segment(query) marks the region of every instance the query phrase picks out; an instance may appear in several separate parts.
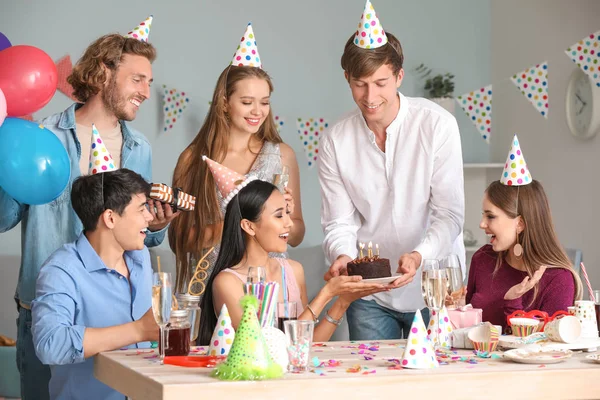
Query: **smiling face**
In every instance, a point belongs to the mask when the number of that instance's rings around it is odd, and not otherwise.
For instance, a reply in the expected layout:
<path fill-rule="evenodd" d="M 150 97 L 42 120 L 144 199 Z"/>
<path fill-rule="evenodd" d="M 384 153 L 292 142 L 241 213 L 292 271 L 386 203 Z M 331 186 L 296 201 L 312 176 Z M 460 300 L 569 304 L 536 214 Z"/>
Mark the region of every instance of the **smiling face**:
<path fill-rule="evenodd" d="M 289 234 L 292 228 L 293 224 L 283 196 L 278 190 L 274 190 L 264 205 L 262 213 L 259 219 L 256 223 L 252 223 L 254 236 L 257 241 L 265 251 L 282 253 L 287 251 L 287 245 Z"/>
<path fill-rule="evenodd" d="M 124 54 L 117 70 L 111 72 L 109 81 L 101 92 L 101 96 L 103 104 L 107 111 L 115 116 L 118 120 L 133 121 L 141 104 L 146 100 L 150 98 L 150 86 L 153 80 L 151 62 L 145 57 L 136 55 Z"/>
<path fill-rule="evenodd" d="M 367 124 L 374 123 L 386 126 L 394 119 L 398 111 L 399 103 L 398 94 L 397 90 L 401 83 L 403 78 L 403 70 L 401 69 L 398 76 L 394 76 L 392 68 L 390 64 L 384 64 L 375 71 L 371 76 L 359 78 L 350 77 L 346 73 L 346 78 L 348 79 L 353 99 L 360 109 L 367 123 Z"/>
<path fill-rule="evenodd" d="M 270 113 L 270 89 L 267 81 L 256 77 L 251 77 L 241 80 L 236 83 L 234 91 L 228 99 L 225 110 L 230 118 L 231 124 L 231 131 L 235 133 L 256 134 Z"/>
<path fill-rule="evenodd" d="M 490 243 L 494 251 L 499 252 L 508 250 L 517 243 L 517 234 L 522 232 L 523 226 L 521 217 L 511 218 L 501 209 L 493 204 L 489 199 L 487 193 L 483 197 L 482 212 L 482 217 L 479 228 L 483 229 L 490 239 Z"/>
<path fill-rule="evenodd" d="M 114 224 L 112 230 L 115 239 L 124 251 L 139 250 L 144 249 L 144 242 L 148 225 L 153 219 L 146 205 L 147 199 L 145 194 L 137 194 L 132 196 L 132 200 L 127 206 L 121 215 L 114 212 L 112 214 Z"/>

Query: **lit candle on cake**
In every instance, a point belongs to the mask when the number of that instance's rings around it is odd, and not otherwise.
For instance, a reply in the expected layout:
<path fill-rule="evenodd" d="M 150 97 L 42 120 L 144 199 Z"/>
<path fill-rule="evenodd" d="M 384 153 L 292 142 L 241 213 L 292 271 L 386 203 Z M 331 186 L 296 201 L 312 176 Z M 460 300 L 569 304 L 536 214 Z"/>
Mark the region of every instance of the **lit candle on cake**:
<path fill-rule="evenodd" d="M 364 243 L 359 242 L 360 254 L 360 256 L 361 260 L 364 256 L 363 251 L 364 247 Z"/>
<path fill-rule="evenodd" d="M 380 254 L 379 251 L 379 247 L 377 243 L 376 245 L 376 254 L 378 258 Z"/>
<path fill-rule="evenodd" d="M 368 244 L 368 257 L 371 258 L 373 257 L 372 248 L 372 243 L 371 240 Z"/>

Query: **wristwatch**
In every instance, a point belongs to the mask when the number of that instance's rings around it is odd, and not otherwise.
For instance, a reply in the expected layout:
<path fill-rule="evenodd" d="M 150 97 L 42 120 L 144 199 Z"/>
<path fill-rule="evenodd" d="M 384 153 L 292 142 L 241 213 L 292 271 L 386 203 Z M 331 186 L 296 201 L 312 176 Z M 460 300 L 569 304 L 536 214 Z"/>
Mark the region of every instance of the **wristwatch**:
<path fill-rule="evenodd" d="M 331 323 L 337 326 L 340 326 L 344 318 L 343 317 L 343 316 L 338 320 L 335 319 L 329 315 L 328 310 L 325 315 L 326 320 Z"/>

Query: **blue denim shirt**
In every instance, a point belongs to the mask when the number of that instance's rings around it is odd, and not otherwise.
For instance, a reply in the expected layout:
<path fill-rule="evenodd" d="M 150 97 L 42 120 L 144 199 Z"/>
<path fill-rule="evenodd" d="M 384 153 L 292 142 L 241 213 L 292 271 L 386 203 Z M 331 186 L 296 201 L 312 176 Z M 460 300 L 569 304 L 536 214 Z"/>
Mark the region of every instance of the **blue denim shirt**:
<path fill-rule="evenodd" d="M 122 400 L 124 396 L 96 379 L 93 372 L 93 357 L 84 360 L 83 337 L 86 328 L 102 328 L 125 324 L 139 319 L 152 307 L 152 269 L 148 249 L 124 252 L 124 258 L 129 271 L 129 280 L 113 269 L 108 269 L 89 242 L 83 232 L 76 241 L 65 245 L 53 253 L 41 269 L 37 282 L 36 298 L 32 304 L 32 332 L 35 351 L 42 363 L 50 365 L 51 375 L 49 386 L 50 399 L 117 399 Z M 129 345 L 130 348 L 150 348 L 150 341 Z"/>
<path fill-rule="evenodd" d="M 68 153 L 71 161 L 71 174 L 69 183 L 61 195 L 49 204 L 31 206 L 19 203 L 0 188 L 0 233 L 8 231 L 21 222 L 21 264 L 15 298 L 28 305 L 35 298 L 35 283 L 41 266 L 52 253 L 65 244 L 76 240 L 83 229 L 81 222 L 72 208 L 70 196 L 72 183 L 80 174 L 81 145 L 76 134 L 75 110 L 82 104 L 74 104 L 63 112 L 49 117 L 41 121 L 45 128 L 51 131 L 60 139 Z M 152 148 L 145 137 L 128 126 L 125 121 L 121 121 L 123 140 L 121 159 L 121 167 L 130 169 L 138 173 L 150 183 L 152 174 Z M 148 247 L 158 246 L 164 239 L 166 228 L 159 231 L 148 233 L 145 243 Z"/>

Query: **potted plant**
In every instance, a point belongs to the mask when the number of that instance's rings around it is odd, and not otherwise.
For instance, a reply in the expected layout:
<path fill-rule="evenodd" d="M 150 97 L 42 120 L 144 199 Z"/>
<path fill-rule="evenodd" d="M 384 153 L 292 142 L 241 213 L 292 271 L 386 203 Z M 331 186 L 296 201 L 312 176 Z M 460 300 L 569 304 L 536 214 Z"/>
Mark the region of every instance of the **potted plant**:
<path fill-rule="evenodd" d="M 453 96 L 454 86 L 454 75 L 449 73 L 443 74 L 432 75 L 432 69 L 422 64 L 415 69 L 420 78 L 425 80 L 424 90 L 425 90 L 427 98 L 435 102 L 453 114 L 454 112 L 454 100 Z"/>

